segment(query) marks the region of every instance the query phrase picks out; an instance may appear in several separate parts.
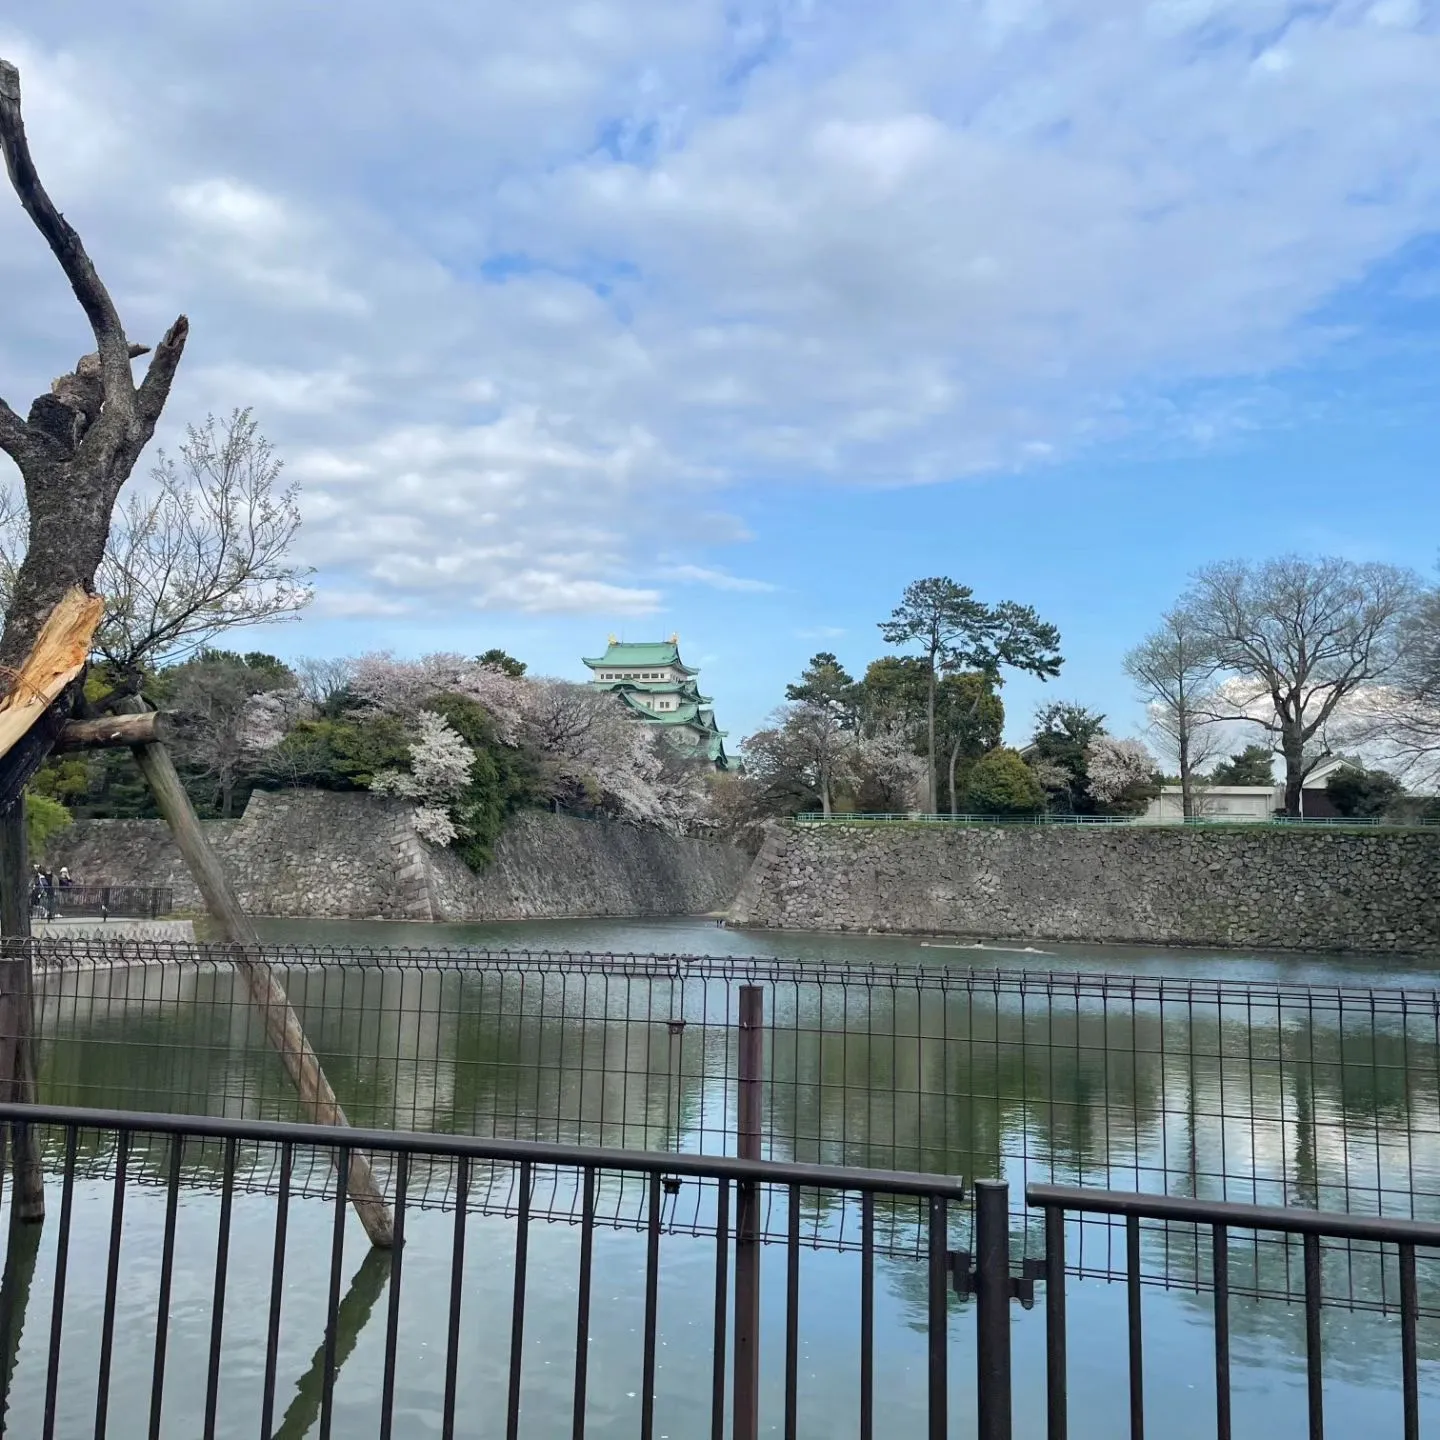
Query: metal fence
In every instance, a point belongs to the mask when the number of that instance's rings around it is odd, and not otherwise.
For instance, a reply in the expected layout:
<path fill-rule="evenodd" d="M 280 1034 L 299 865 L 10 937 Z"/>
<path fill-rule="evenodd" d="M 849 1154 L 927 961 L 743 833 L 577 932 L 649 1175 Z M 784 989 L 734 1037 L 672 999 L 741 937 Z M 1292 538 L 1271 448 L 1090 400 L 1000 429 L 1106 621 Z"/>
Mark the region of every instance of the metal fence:
<path fill-rule="evenodd" d="M 1146 1232 L 1175 1235 L 1205 1253 L 1211 1277 L 1214 1388 L 1191 1385 L 1188 1405 L 1214 1398 L 1214 1432 L 1219 1440 L 1231 1440 L 1234 1392 L 1231 1335 L 1235 1263 L 1247 1264 L 1254 1244 L 1265 1242 L 1282 1247 L 1300 1272 L 1299 1296 L 1303 1305 L 1307 1435 L 1321 1440 L 1325 1432 L 1325 1339 L 1321 1313 L 1326 1297 L 1326 1250 L 1350 1255 L 1363 1248 L 1380 1268 L 1394 1272 L 1400 1332 L 1390 1374 L 1402 1397 L 1401 1420 L 1405 1440 L 1418 1440 L 1420 1433 L 1419 1321 L 1422 1314 L 1418 1252 L 1426 1254 L 1433 1283 L 1435 1253 L 1440 1246 L 1440 1224 L 1134 1194 L 1108 1193 L 1069 1186 L 1028 1185 L 1026 1203 L 1041 1210 L 1047 1242 L 1044 1261 L 1034 1271 L 1044 1277 L 1046 1320 L 1046 1434 L 1049 1440 L 1064 1440 L 1070 1432 L 1066 1297 L 1067 1215 L 1117 1217 L 1123 1225 L 1126 1258 L 1122 1275 L 1127 1286 L 1126 1367 L 1129 1436 L 1141 1440 L 1157 1406 L 1147 1406 L 1143 1285 Z M 1010 1440 L 1009 1315 L 994 1304 L 980 1316 L 982 1361 L 977 1384 L 994 1397 L 979 1429 L 980 1440 Z M 985 1201 L 981 1201 L 981 1250 L 997 1248 L 992 1237 L 1008 1207 L 1000 1193 L 993 1222 L 986 1224 Z M 1009 1284 L 1007 1270 L 997 1272 Z"/>
<path fill-rule="evenodd" d="M 169 887 L 154 887 L 104 884 L 75 884 L 31 893 L 32 914 L 37 918 L 158 918 L 173 912 L 173 890 Z"/>
<path fill-rule="evenodd" d="M 1372 817 L 1294 817 L 1278 815 L 1263 818 L 1232 815 L 1181 817 L 1120 816 L 1043 813 L 1020 815 L 1002 815 L 905 812 L 802 812 L 792 817 L 795 824 L 804 826 L 827 825 L 925 824 L 972 826 L 1071 826 L 1197 828 L 1246 826 L 1357 829 L 1389 828 L 1394 829 L 1437 828 L 1440 820 L 1415 818 L 1403 820 Z"/>
<path fill-rule="evenodd" d="M 757 1217 L 762 1199 L 786 1214 L 782 1433 L 794 1437 L 801 1419 L 799 1356 L 803 1195 L 854 1198 L 861 1213 L 860 1272 L 849 1300 L 858 1343 L 860 1435 L 874 1436 L 875 1215 L 881 1201 L 918 1206 L 925 1234 L 926 1434 L 949 1434 L 949 1219 L 961 1185 L 948 1177 L 397 1132 L 348 1132 L 342 1144 L 333 1128 L 255 1121 L 0 1105 L 0 1120 L 45 1127 L 59 1142 L 62 1158 L 56 1249 L 49 1285 L 43 1400 L 32 1402 L 42 1440 L 92 1427 L 97 1437 L 120 1412 L 158 1437 L 167 1415 L 183 1415 L 193 1434 L 239 1431 L 274 1435 L 282 1328 L 295 1293 L 326 1296 L 313 1383 L 300 1385 L 301 1412 L 284 1418 L 285 1434 L 332 1433 L 339 1371 L 387 1277 L 389 1291 L 378 1389 L 342 1432 L 409 1435 L 404 1402 L 423 1392 L 425 1432 L 454 1436 L 458 1416 L 479 1407 L 460 1403 L 461 1366 L 489 1381 L 482 1413 L 504 1412 L 506 1436 L 519 1435 L 528 1325 L 554 1327 L 555 1309 L 532 1316 L 531 1304 L 574 1306 L 565 1348 L 571 1379 L 559 1410 L 576 1440 L 587 1434 L 591 1351 L 612 1320 L 616 1298 L 596 1291 L 597 1195 L 606 1176 L 624 1179 L 645 1196 L 635 1227 L 644 1237 L 640 1353 L 625 1356 L 638 1380 L 637 1434 L 653 1440 L 659 1371 L 662 1268 L 675 1228 L 667 1218 L 667 1196 L 682 1183 L 702 1184 L 716 1197 L 705 1299 L 687 1289 L 682 1298 L 685 1326 L 702 1325 L 709 1434 L 745 1440 L 760 1435 L 760 1253 Z M 355 1148 L 387 1161 L 393 1176 L 394 1242 L 361 1315 L 342 1313 L 348 1159 Z M 463 1198 L 480 1169 L 512 1171 L 509 1304 L 485 1306 L 466 1247 L 471 1213 Z M 528 1265 L 546 1177 L 554 1174 L 582 1196 L 574 1281 L 534 1296 Z M 199 1145 L 223 1154 L 213 1238 L 202 1220 L 209 1266 L 189 1268 L 177 1259 L 186 1153 Z M 243 1151 L 270 1150 L 279 1182 L 264 1241 L 269 1286 L 254 1283 L 256 1236 L 241 1258 L 236 1211 Z M 132 1160 L 138 1150 L 164 1149 L 164 1209 L 157 1251 L 126 1265 L 127 1203 L 134 1207 Z M 406 1265 L 411 1174 L 448 1168 L 456 1196 L 447 1245 L 418 1250 Z M 87 1263 L 101 1235 L 93 1217 L 80 1253 L 73 1243 L 82 1152 L 96 1144 L 114 1153 L 104 1265 Z M 0 1380 L 13 1424 L 12 1348 L 33 1298 L 33 1278 L 11 1288 L 8 1306 L 0 1307 Z M 292 1182 L 296 1173 L 324 1168 L 337 1176 L 325 1229 L 299 1226 L 306 1198 Z M 403 1367 L 436 1340 L 444 1356 L 441 1384 L 417 1385 Z M 504 1361 L 467 1341 L 477 1311 L 510 1318 L 496 1336 Z M 419 1338 L 401 1336 L 406 1279 L 415 1269 L 422 1302 L 408 1313 Z M 207 1289 L 209 1322 L 203 1362 L 190 1325 Z M 30 1229 L 11 1220 L 6 1273 Z M 138 1326 L 149 1333 L 121 1359 L 122 1298 L 130 1324 L 122 1337 L 132 1348 Z M 226 1346 L 244 1356 L 225 1384 Z M 184 1327 L 174 1317 L 182 1284 L 189 1302 Z M 328 1228 L 328 1245 L 296 1245 L 296 1235 L 319 1236 Z M 241 1287 L 256 1302 L 242 1309 L 232 1298 Z M 492 1243 L 483 1258 L 493 1270 L 499 1258 Z M 171 1347 L 192 1340 L 178 1358 Z"/>
<path fill-rule="evenodd" d="M 957 1244 L 960 1182 L 944 1176 L 386 1131 L 346 1131 L 268 1121 L 0 1106 L 0 1121 L 44 1126 L 59 1139 L 61 1165 L 53 1247 L 38 1264 L 40 1227 L 8 1222 L 0 1294 L 0 1400 L 8 1434 L 163 1433 L 177 1421 L 203 1435 L 452 1435 L 475 1416 L 507 1434 L 722 1438 L 850 1433 L 896 1435 L 1012 1440 L 1014 1433 L 1075 1434 L 1172 1433 L 1177 1405 L 1223 1440 L 1232 1435 L 1234 1268 L 1263 1237 L 1299 1254 L 1307 1434 L 1324 1435 L 1327 1368 L 1346 1338 L 1322 1323 L 1327 1247 L 1370 1247 L 1399 1277 L 1398 1325 L 1386 1329 L 1383 1361 L 1406 1440 L 1420 1436 L 1423 1361 L 1433 1382 L 1437 1349 L 1421 1328 L 1440 1224 L 1031 1184 L 1024 1198 L 1045 1240 L 1038 1255 L 1019 1258 L 1006 1184 L 979 1181 L 972 1241 Z M 1077 1222 L 1086 1215 L 1118 1220 L 1124 1237 L 1125 1343 L 1102 1353 L 1098 1386 L 1077 1387 L 1069 1316 Z M 1212 1279 L 1208 1334 L 1191 1325 L 1183 1363 L 1155 1379 L 1143 1286 L 1145 1249 L 1157 1230 L 1203 1249 Z M 325 1199 L 300 1192 L 292 1177 L 319 1168 L 344 1177 L 352 1148 L 387 1159 L 394 1184 L 395 1247 L 370 1253 L 346 1286 L 348 1223 L 343 1179 Z M 440 1218 L 412 1208 L 411 1175 L 445 1166 L 462 1203 L 477 1170 L 510 1168 L 516 1203 L 498 1225 L 478 1223 L 464 1202 Z M 807 1208 L 857 1206 L 861 1217 L 857 1263 L 818 1271 L 806 1259 Z M 624 1176 L 644 1197 L 625 1249 L 611 1254 L 597 1198 L 605 1177 Z M 882 1272 L 878 1211 L 895 1204 L 917 1209 L 924 1244 L 915 1258 Z M 554 1171 L 583 1196 L 571 1242 L 560 1249 L 542 1224 L 541 1178 Z M 667 1197 L 680 1185 L 704 1186 L 716 1199 L 710 1242 L 697 1242 L 669 1220 Z M 197 1209 L 185 1195 L 185 1158 L 198 1146 L 222 1154 L 217 1202 Z M 270 1149 L 280 1185 L 259 1214 L 243 1204 L 243 1152 Z M 916 1340 L 895 1370 L 896 1318 L 885 1313 L 885 1285 L 897 1283 L 917 1300 L 903 1326 Z M 1019 1349 L 1013 1302 L 1032 1305 L 1041 1287 L 1044 1346 Z M 155 1147 L 165 1153 L 157 1190 L 137 1191 L 131 1160 Z M 115 1155 L 108 1184 L 84 1181 L 80 1156 L 96 1145 Z M 756 1215 L 764 1198 L 787 1219 L 769 1253 L 760 1244 Z M 1043 1394 L 1043 1420 L 1016 1424 L 1017 1401 Z M 1213 1382 L 1192 1362 L 1209 1344 Z M 1383 1433 L 1362 1400 L 1363 1433 Z"/>
<path fill-rule="evenodd" d="M 263 953 L 277 967 L 350 1120 L 373 1127 L 713 1155 L 734 1153 L 741 986 L 764 989 L 762 1150 L 776 1160 L 1042 1182 L 1440 1221 L 1440 996 L 1432 991 L 927 966 L 851 966 L 724 958 L 435 950 L 303 949 L 281 945 Z M 293 1092 L 223 948 L 46 940 L 37 979 L 41 1098 L 58 1103 L 274 1119 L 298 1118 Z M 1332 1298 L 1365 1309 L 1393 1303 L 1392 1279 L 1360 1257 Z M 1257 1245 L 1250 1274 L 1235 1283 L 1255 1295 L 1295 1294 L 1296 1278 L 1283 1256 Z M 1209 1281 L 1196 1254 L 1175 1246 L 1149 1255 L 1147 1281 L 1203 1287 Z M 1087 1274 L 1121 1274 L 1113 1229 L 1098 1219 L 1087 1224 L 1075 1260 Z M 842 1206 L 806 1215 L 807 1243 L 854 1249 L 858 1214 Z M 510 1171 L 473 1175 L 466 1200 L 477 1211 L 512 1212 Z M 698 1185 L 672 1196 L 671 1222 L 705 1234 L 713 1223 L 713 1197 Z M 924 1244 L 912 1217 L 882 1217 L 885 1253 L 917 1254 Z M 414 1204 L 452 1205 L 451 1171 L 412 1175 Z M 279 1179 L 265 1151 L 243 1160 L 236 1184 L 273 1193 Z M 575 1219 L 583 1197 L 559 1184 L 530 1202 L 552 1218 Z M 599 1199 L 609 1219 L 634 1221 L 644 1195 L 617 1183 Z M 217 1155 L 197 1148 L 190 1180 L 219 1183 Z M 306 1194 L 330 1183 L 324 1170 L 291 1178 Z M 134 1165 L 153 1178 L 163 1158 L 137 1154 Z M 1018 1209 L 1017 1230 L 1040 1252 Z M 766 1216 L 767 1234 L 790 1222 Z M 81 1161 L 104 1167 L 104 1151 Z"/>

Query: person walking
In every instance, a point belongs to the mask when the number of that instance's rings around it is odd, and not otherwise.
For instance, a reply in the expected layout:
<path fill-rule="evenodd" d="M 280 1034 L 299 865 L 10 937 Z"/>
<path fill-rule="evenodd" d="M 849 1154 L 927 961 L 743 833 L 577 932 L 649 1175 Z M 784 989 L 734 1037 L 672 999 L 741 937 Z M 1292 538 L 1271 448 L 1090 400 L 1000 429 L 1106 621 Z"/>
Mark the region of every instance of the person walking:
<path fill-rule="evenodd" d="M 61 866 L 58 876 L 58 883 L 60 888 L 64 889 L 69 888 L 74 884 L 67 867 Z"/>

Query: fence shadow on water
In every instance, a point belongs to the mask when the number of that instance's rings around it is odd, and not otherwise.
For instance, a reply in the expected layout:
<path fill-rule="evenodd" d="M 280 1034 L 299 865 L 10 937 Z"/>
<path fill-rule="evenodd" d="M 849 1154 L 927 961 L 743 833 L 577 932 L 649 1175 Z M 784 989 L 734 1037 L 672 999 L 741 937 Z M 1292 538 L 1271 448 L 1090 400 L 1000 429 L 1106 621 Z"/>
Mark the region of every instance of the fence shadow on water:
<path fill-rule="evenodd" d="M 766 1010 L 764 1148 L 769 1158 L 1011 1180 L 1016 1258 L 1043 1252 L 1043 1241 L 1017 1201 L 1025 1183 L 1037 1182 L 1440 1220 L 1440 999 L 1432 992 L 930 967 L 811 965 L 700 957 L 425 950 L 300 949 L 268 949 L 352 1123 L 373 1127 L 717 1155 L 734 1153 L 739 987 L 763 986 Z M 292 1089 L 223 950 L 114 941 L 45 943 L 37 983 L 42 1101 L 53 1104 L 281 1120 L 298 1116 Z M 1399 1281 L 1376 1254 L 1348 1244 L 1327 1252 L 1326 1299 L 1363 1308 L 1390 1308 Z M 1145 1229 L 1145 1280 L 1203 1290 L 1209 1263 L 1191 1228 L 1155 1224 Z M 1295 1248 L 1282 1238 L 1252 1241 L 1231 1269 L 1234 1293 L 1292 1297 L 1299 1281 Z M 1081 1221 L 1070 1263 L 1081 1274 L 1111 1277 L 1124 1272 L 1124 1234 L 1102 1215 Z M 805 1243 L 847 1250 L 859 1242 L 854 1208 L 818 1193 L 803 1197 Z M 714 1190 L 688 1181 L 665 1194 L 666 1228 L 706 1235 L 714 1228 Z M 467 1203 L 482 1214 L 514 1215 L 513 1168 L 475 1168 Z M 534 1214 L 574 1221 L 582 1202 L 572 1177 L 537 1175 L 529 1199 Z M 877 1244 L 895 1257 L 922 1253 L 920 1217 L 902 1204 L 878 1216 Z M 596 1200 L 609 1224 L 642 1224 L 645 1189 L 616 1176 Z M 453 1169 L 411 1173 L 411 1205 L 453 1205 Z M 273 1149 L 240 1155 L 236 1185 L 274 1194 Z M 220 1151 L 193 1144 L 184 1157 L 187 1184 L 218 1184 Z M 297 1194 L 326 1194 L 334 1178 L 323 1164 L 292 1177 Z M 159 1181 L 167 1155 L 140 1147 L 131 1173 Z M 99 1138 L 80 1157 L 98 1175 L 113 1163 Z M 763 1222 L 774 1239 L 792 1223 L 776 1214 Z"/>

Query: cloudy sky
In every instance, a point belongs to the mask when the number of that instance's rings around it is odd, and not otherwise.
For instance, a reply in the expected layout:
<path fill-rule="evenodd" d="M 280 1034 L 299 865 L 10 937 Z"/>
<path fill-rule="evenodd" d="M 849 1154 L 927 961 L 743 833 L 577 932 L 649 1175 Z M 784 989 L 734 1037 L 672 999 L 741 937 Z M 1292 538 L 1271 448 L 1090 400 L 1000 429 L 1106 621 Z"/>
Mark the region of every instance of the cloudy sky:
<path fill-rule="evenodd" d="M 345 0 L 9 0 L 0 14 L 0 54 L 20 65 L 33 150 L 54 197 L 82 232 L 136 339 L 152 340 L 183 309 L 193 328 L 169 423 L 250 404 L 303 488 L 304 558 L 319 570 L 314 613 L 262 641 L 283 654 L 508 647 L 542 671 L 575 675 L 611 631 L 640 639 L 678 631 L 733 735 L 754 727 L 814 649 L 833 649 L 858 670 L 881 650 L 876 627 L 912 577 L 949 573 L 987 598 L 1031 602 L 1065 634 L 1066 676 L 1048 691 L 1106 708 L 1123 730 L 1139 720 L 1118 661 L 1200 562 L 1299 548 L 1434 567 L 1440 530 L 1440 0 L 614 0 Z M 0 393 L 19 407 L 88 347 L 83 318 L 14 201 L 0 204 Z M 1040 687 L 1009 686 L 1012 732 L 1023 733 Z"/>

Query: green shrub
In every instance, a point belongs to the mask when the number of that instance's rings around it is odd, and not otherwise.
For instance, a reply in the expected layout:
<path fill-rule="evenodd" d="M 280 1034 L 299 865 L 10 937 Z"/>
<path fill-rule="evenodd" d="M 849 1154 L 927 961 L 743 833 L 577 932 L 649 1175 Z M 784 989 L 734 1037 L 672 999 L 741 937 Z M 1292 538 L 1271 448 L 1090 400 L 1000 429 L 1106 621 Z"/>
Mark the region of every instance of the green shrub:
<path fill-rule="evenodd" d="M 30 792 L 25 799 L 25 813 L 28 850 L 33 861 L 43 860 L 48 842 L 72 824 L 72 814 L 64 805 L 46 795 Z"/>
<path fill-rule="evenodd" d="M 975 764 L 970 774 L 967 803 L 972 813 L 992 815 L 1015 815 L 1036 814 L 1044 810 L 1046 801 L 1045 793 L 1033 770 L 1013 748 L 999 747 L 982 756 Z"/>
<path fill-rule="evenodd" d="M 442 716 L 476 753 L 470 783 L 451 814 L 461 834 L 453 845 L 472 870 L 482 870 L 493 859 L 493 847 L 507 819 L 514 811 L 538 797 L 537 771 L 532 759 L 519 749 L 498 742 L 490 716 L 478 703 L 459 695 L 439 695 L 423 707 Z"/>

